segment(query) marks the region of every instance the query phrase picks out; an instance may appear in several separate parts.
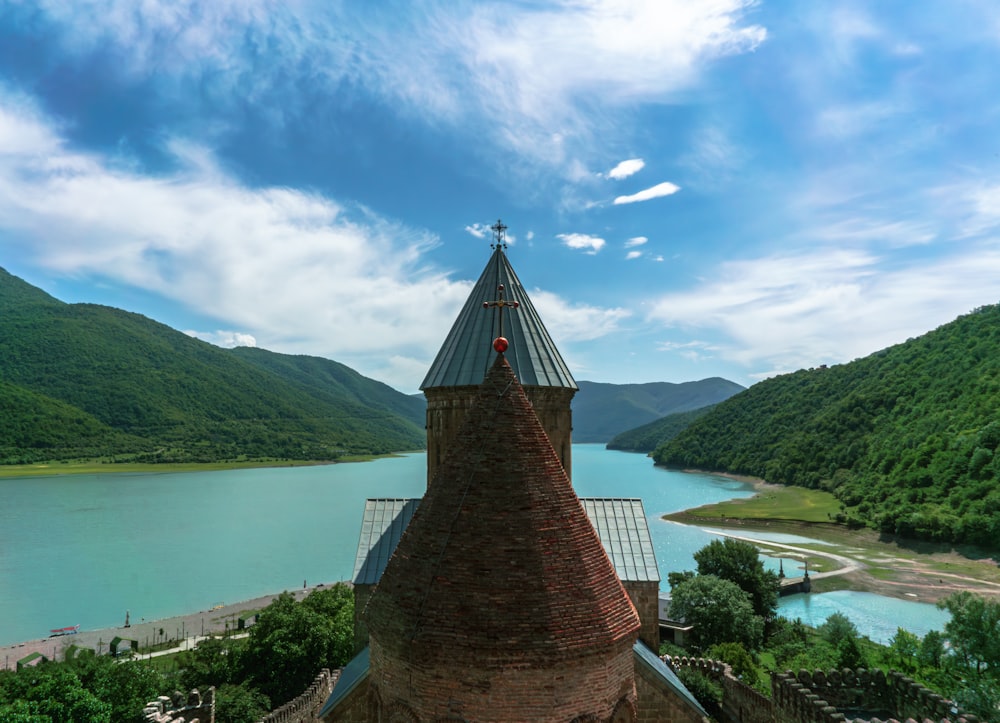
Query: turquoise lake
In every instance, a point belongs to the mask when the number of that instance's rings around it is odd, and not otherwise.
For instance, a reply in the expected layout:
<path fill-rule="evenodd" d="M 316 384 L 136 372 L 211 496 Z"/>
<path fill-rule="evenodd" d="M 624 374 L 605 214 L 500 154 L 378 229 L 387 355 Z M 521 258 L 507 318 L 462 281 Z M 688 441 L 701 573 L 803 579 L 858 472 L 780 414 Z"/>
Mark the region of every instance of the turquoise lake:
<path fill-rule="evenodd" d="M 316 582 L 351 578 L 364 500 L 369 497 L 417 497 L 425 490 L 425 457 L 422 453 L 355 464 L 206 472 L 37 477 L 0 480 L 0 646 L 46 636 L 50 628 L 80 624 L 84 630 L 122 625 L 127 609 L 134 620 L 161 618 L 204 610 L 220 602 L 230 603 Z M 579 496 L 643 498 L 665 590 L 667 572 L 694 568 L 693 553 L 716 537 L 710 531 L 660 520 L 663 514 L 753 493 L 746 484 L 716 475 L 682 473 L 654 467 L 646 456 L 606 450 L 602 445 L 573 445 L 574 485 Z M 931 605 L 860 593 L 840 592 L 782 598 L 781 613 L 816 625 L 837 609 L 848 615 L 865 635 L 884 642 L 901 626 L 919 635 L 943 627 L 948 615 Z"/>

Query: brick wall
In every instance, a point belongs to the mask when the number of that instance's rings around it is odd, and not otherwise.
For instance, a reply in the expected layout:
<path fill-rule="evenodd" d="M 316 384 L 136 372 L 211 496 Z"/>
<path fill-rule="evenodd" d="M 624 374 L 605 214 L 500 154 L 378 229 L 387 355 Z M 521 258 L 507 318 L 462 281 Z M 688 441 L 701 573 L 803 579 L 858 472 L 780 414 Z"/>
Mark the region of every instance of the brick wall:
<path fill-rule="evenodd" d="M 406 712 L 421 721 L 452 719 L 474 720 L 483 723 L 494 721 L 558 721 L 562 723 L 576 719 L 608 721 L 619 707 L 630 708 L 635 702 L 634 666 L 630 641 L 619 645 L 617 650 L 604 650 L 588 656 L 556 660 L 548 667 L 519 665 L 514 661 L 507 667 L 489 670 L 441 660 L 431 669 L 420 668 L 386 653 L 373 636 L 371 643 L 371 670 L 369 684 L 382 707 L 382 713 Z"/>
<path fill-rule="evenodd" d="M 663 689 L 662 685 L 658 685 L 645 666 L 636 666 L 637 716 L 637 723 L 703 723 L 703 718 L 688 706 L 683 704 L 674 693 Z"/>

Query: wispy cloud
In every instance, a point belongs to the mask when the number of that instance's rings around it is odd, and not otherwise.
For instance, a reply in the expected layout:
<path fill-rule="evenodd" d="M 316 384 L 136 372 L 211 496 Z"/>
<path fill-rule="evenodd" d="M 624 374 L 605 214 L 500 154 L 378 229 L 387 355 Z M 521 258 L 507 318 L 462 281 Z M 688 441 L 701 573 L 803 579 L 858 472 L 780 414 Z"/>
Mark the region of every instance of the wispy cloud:
<path fill-rule="evenodd" d="M 606 241 L 602 238 L 586 234 L 576 233 L 571 233 L 567 234 L 558 234 L 557 236 L 567 248 L 582 250 L 591 255 L 597 254 L 605 245 Z"/>
<path fill-rule="evenodd" d="M 625 195 L 614 198 L 614 205 L 619 205 L 640 202 L 671 195 L 679 191 L 681 187 L 669 182 L 664 182 L 643 190 L 631 195 Z"/>
<path fill-rule="evenodd" d="M 629 239 L 624 243 L 625 248 L 631 248 L 643 245 L 648 242 L 648 238 L 644 236 L 637 236 Z"/>
<path fill-rule="evenodd" d="M 608 177 L 615 180 L 623 179 L 635 174 L 645 166 L 644 160 L 639 158 L 623 160 L 607 173 Z"/>
<path fill-rule="evenodd" d="M 578 302 L 570 302 L 555 294 L 538 289 L 529 292 L 532 300 L 557 345 L 561 348 L 577 342 L 599 339 L 617 330 L 621 321 L 632 315 L 627 309 L 617 307 L 611 308 L 598 307 Z"/>
<path fill-rule="evenodd" d="M 788 256 L 775 256 L 725 263 L 714 278 L 690 290 L 661 296 L 652 304 L 649 318 L 676 329 L 718 333 L 726 341 L 718 343 L 718 355 L 748 368 L 751 374 L 767 375 L 791 369 L 849 361 L 924 332 L 982 304 L 983 297 L 1000 298 L 1000 250 L 988 247 L 960 251 L 931 263 L 909 262 L 856 250 L 827 250 Z"/>
<path fill-rule="evenodd" d="M 639 251 L 629 251 L 626 255 L 626 260 L 633 260 L 639 258 L 643 256 L 643 252 Z"/>
<path fill-rule="evenodd" d="M 490 135 L 498 147 L 547 164 L 563 164 L 575 157 L 566 144 L 580 151 L 611 124 L 589 110 L 594 101 L 623 108 L 644 100 L 662 100 L 691 85 L 714 59 L 753 50 L 766 39 L 766 29 L 743 19 L 751 0 L 716 0 L 711 3 L 691 3 L 684 0 L 632 3 L 609 0 L 541 5 L 509 2 L 483 4 L 428 2 L 412 13 L 402 6 L 395 12 L 329 3 L 299 3 L 277 6 L 266 0 L 210 2 L 148 0 L 139 7 L 128 0 L 82 0 L 72 3 L 43 0 L 13 15 L 11 20 L 60 32 L 65 52 L 77 58 L 105 52 L 119 59 L 115 71 L 128 78 L 158 78 L 158 90 L 241 112 L 247 101 L 270 109 L 272 123 L 282 125 L 287 117 L 308 113 L 313 91 L 327 97 L 350 88 L 397 107 L 403 113 L 432 125 Z"/>

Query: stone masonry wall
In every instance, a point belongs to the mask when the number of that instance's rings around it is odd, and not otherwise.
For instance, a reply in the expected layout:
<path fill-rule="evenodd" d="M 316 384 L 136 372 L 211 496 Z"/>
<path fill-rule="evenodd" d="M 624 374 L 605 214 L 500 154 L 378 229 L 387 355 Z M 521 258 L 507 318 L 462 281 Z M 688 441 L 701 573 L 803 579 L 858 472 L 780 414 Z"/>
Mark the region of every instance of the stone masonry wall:
<path fill-rule="evenodd" d="M 176 691 L 170 696 L 160 696 L 146 705 L 143 712 L 145 723 L 215 723 L 215 687 L 210 687 L 203 696 L 197 689 L 191 690 L 186 697 L 181 691 Z"/>
<path fill-rule="evenodd" d="M 639 616 L 641 625 L 639 637 L 651 650 L 658 651 L 660 643 L 658 599 L 659 595 L 659 581 L 621 581 Z"/>
<path fill-rule="evenodd" d="M 978 723 L 978 717 L 961 712 L 951 713 L 954 704 L 895 671 L 887 674 L 880 670 L 839 670 L 824 671 L 772 674 L 772 688 L 775 708 L 782 720 L 791 723 L 833 723 L 847 721 L 841 709 L 880 712 L 906 720 L 929 721 L 933 723 Z M 878 723 L 878 719 L 872 719 L 872 723 Z"/>
<path fill-rule="evenodd" d="M 311 723 L 317 720 L 317 716 L 322 706 L 328 698 L 340 674 L 340 669 L 333 672 L 324 668 L 316 677 L 311 685 L 301 695 L 264 717 L 259 723 Z"/>
<path fill-rule="evenodd" d="M 426 421 L 427 437 L 427 481 L 429 485 L 438 467 L 454 444 L 459 429 L 476 398 L 478 391 L 478 386 L 430 388 L 424 391 L 427 401 Z M 576 390 L 567 388 L 524 386 L 524 390 L 567 474 L 571 478 L 571 400 Z"/>

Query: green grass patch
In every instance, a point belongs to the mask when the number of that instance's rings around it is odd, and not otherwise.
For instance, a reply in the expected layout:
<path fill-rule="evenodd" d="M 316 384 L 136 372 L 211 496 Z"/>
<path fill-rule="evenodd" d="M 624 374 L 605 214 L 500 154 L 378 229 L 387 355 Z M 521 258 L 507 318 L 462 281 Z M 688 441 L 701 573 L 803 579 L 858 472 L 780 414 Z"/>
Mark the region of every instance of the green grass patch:
<path fill-rule="evenodd" d="M 751 498 L 731 500 L 687 510 L 684 515 L 702 520 L 734 519 L 743 520 L 786 520 L 816 523 L 817 522 L 829 523 L 833 521 L 840 510 L 840 502 L 830 493 L 823 491 L 798 487 L 779 487 L 769 486 Z"/>

